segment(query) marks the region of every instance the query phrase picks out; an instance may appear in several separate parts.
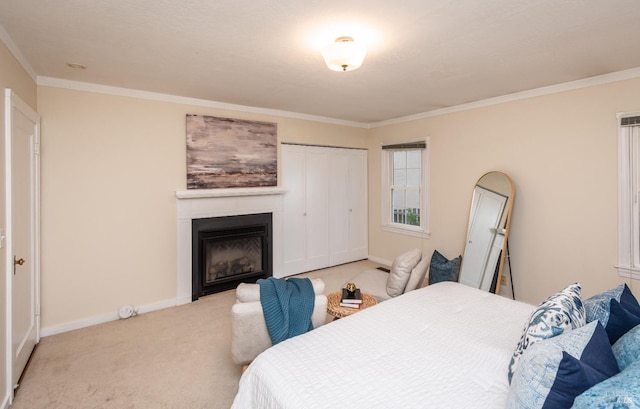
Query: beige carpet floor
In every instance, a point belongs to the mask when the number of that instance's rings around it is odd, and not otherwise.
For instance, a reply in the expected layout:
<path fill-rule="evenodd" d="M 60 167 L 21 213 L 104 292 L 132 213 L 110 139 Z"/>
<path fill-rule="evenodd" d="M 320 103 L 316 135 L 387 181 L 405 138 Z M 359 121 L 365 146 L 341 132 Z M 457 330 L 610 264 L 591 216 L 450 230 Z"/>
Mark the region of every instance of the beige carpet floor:
<path fill-rule="evenodd" d="M 235 290 L 201 298 L 196 302 L 91 327 L 43 338 L 38 346 L 24 375 L 11 409 L 121 409 L 169 409 L 188 408 L 229 409 L 236 393 L 241 369 L 232 362 L 230 351 L 230 309 L 235 300 Z M 325 281 L 326 293 L 338 290 L 348 279 L 364 269 L 373 268 L 379 265 L 367 260 L 299 275 L 310 277 L 321 277 Z"/>

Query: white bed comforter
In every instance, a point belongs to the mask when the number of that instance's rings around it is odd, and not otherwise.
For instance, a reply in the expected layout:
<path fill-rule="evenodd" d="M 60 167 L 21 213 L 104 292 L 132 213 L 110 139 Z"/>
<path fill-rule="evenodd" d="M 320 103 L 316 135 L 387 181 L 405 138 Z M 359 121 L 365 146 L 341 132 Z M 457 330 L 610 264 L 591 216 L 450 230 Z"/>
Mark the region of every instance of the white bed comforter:
<path fill-rule="evenodd" d="M 528 316 L 534 307 L 456 283 L 444 282 L 413 291 L 278 344 L 258 356 L 241 378 L 233 409 L 270 408 L 275 409 L 430 408 L 504 408 L 508 392 L 507 367 Z"/>

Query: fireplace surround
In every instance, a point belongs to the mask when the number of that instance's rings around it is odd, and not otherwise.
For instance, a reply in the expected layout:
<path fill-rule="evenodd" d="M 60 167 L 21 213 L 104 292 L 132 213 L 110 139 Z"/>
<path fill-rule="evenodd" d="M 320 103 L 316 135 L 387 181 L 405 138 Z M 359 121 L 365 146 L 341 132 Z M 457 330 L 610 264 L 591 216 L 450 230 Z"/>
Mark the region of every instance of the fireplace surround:
<path fill-rule="evenodd" d="M 193 295 L 192 230 L 193 219 L 198 219 L 267 213 L 272 213 L 272 237 L 271 248 L 273 277 L 283 277 L 283 195 L 287 190 L 281 187 L 260 187 L 258 188 L 243 188 L 196 190 L 179 190 L 175 192 L 177 200 L 177 276 L 176 301 L 178 305 L 192 302 Z"/>

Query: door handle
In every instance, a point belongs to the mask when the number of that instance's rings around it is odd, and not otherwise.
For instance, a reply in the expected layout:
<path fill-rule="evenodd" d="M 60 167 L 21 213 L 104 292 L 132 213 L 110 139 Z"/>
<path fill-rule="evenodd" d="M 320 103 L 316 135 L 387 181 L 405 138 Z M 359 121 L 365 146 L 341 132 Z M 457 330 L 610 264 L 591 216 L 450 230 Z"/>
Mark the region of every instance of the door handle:
<path fill-rule="evenodd" d="M 13 273 L 15 276 L 16 272 L 16 265 L 20 265 L 21 266 L 23 265 L 25 261 L 23 258 L 18 259 L 17 260 L 15 255 L 14 254 L 14 258 Z"/>

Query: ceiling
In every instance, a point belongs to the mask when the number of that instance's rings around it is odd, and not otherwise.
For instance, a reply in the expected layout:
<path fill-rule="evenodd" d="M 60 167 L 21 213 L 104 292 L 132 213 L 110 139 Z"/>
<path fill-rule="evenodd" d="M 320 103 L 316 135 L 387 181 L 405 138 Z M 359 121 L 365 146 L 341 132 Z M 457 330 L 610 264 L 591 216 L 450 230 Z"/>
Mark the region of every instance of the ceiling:
<path fill-rule="evenodd" d="M 522 91 L 640 67 L 639 25 L 640 0 L 405 0 L 393 3 L 387 0 L 271 0 L 1 0 L 0 5 L 0 24 L 38 79 L 51 78 L 92 83 L 259 108 L 277 110 L 370 124 Z M 368 54 L 361 69 L 345 73 L 328 70 L 319 51 L 338 37 L 347 35 L 368 44 Z M 86 70 L 70 69 L 66 63 L 85 64 Z"/>

